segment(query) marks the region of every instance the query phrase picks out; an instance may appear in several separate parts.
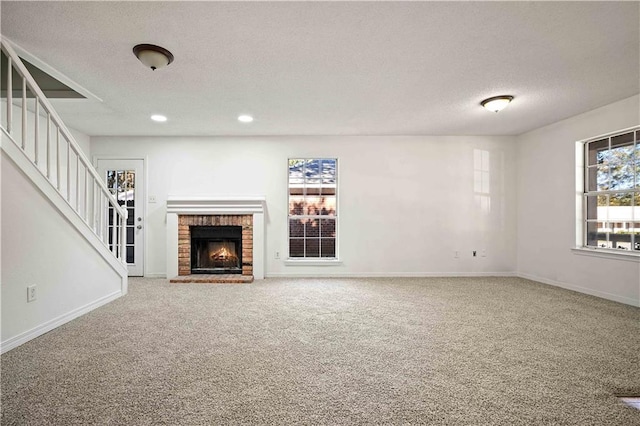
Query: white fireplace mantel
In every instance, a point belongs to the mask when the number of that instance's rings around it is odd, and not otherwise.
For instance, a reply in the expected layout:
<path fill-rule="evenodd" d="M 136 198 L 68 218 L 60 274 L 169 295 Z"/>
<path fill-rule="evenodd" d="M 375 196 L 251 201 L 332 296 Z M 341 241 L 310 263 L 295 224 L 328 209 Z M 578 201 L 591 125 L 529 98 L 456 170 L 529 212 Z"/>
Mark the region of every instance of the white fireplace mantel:
<path fill-rule="evenodd" d="M 253 219 L 253 271 L 254 279 L 264 279 L 265 247 L 265 238 L 264 215 L 266 207 L 265 196 L 238 197 L 222 197 L 168 196 L 167 204 L 167 279 L 178 277 L 178 215 L 252 215 Z"/>
<path fill-rule="evenodd" d="M 259 213 L 264 215 L 265 205 L 265 197 L 261 196 L 247 197 L 183 197 L 169 196 L 167 200 L 167 214 L 172 213 L 186 215 L 191 214 L 196 215 L 205 214 L 237 214 L 242 215 Z"/>

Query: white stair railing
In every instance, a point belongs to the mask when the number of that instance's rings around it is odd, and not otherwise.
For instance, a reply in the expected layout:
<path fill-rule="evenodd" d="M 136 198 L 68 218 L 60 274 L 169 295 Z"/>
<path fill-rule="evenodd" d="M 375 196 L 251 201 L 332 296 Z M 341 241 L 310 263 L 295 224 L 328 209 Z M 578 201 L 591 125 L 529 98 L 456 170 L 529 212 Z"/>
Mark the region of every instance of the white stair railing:
<path fill-rule="evenodd" d="M 1 104 L 5 109 L 4 113 L 0 113 L 0 126 L 9 139 L 17 146 L 24 155 L 50 183 L 114 256 L 124 263 L 125 255 L 125 228 L 127 211 L 121 207 L 80 148 L 74 138 L 9 43 L 5 40 L 0 40 L 1 50 L 7 59 L 1 70 L 1 76 L 3 89 Z"/>

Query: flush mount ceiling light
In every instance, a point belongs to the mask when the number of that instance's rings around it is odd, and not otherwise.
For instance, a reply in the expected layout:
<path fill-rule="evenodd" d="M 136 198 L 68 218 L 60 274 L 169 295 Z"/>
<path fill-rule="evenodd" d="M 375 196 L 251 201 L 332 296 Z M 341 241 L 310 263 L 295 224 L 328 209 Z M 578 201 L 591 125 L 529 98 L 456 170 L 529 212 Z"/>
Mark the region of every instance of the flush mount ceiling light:
<path fill-rule="evenodd" d="M 139 44 L 133 47 L 133 52 L 138 59 L 146 66 L 154 70 L 167 66 L 174 60 L 173 54 L 166 49 L 152 44 Z"/>
<path fill-rule="evenodd" d="M 248 115 L 241 115 L 239 116 L 238 117 L 238 121 L 245 123 L 249 123 L 253 121 L 254 120 L 252 116 Z"/>
<path fill-rule="evenodd" d="M 162 115 L 156 114 L 150 117 L 153 121 L 160 122 L 165 122 L 167 121 L 167 117 Z"/>
<path fill-rule="evenodd" d="M 486 99 L 481 102 L 481 105 L 488 110 L 492 111 L 497 113 L 503 109 L 513 100 L 513 96 L 507 95 L 503 95 L 501 96 L 497 96 Z"/>

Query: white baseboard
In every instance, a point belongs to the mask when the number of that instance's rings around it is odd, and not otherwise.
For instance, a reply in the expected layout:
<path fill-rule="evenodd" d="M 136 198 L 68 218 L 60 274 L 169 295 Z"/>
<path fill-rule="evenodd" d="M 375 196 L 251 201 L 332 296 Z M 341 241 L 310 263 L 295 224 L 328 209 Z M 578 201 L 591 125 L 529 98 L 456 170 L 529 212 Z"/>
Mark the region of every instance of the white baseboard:
<path fill-rule="evenodd" d="M 164 273 L 146 273 L 144 274 L 144 278 L 167 278 L 167 274 L 163 272 Z"/>
<path fill-rule="evenodd" d="M 415 278 L 426 277 L 512 277 L 516 276 L 516 272 L 506 272 L 501 272 L 387 272 L 369 272 L 347 273 L 324 273 L 320 274 L 300 273 L 293 273 L 289 272 L 283 273 L 268 273 L 264 276 L 267 278 L 374 278 L 413 277 Z"/>
<path fill-rule="evenodd" d="M 613 301 L 638 307 L 640 307 L 640 300 L 638 300 L 601 291 L 574 285 L 541 277 L 525 273 L 517 273 L 518 277 L 566 289 L 602 298 Z"/>
<path fill-rule="evenodd" d="M 122 290 L 118 290 L 93 302 L 78 308 L 24 332 L 16 336 L 7 339 L 0 343 L 0 353 L 4 353 L 21 345 L 58 327 L 97 308 L 106 304 L 122 296 Z"/>

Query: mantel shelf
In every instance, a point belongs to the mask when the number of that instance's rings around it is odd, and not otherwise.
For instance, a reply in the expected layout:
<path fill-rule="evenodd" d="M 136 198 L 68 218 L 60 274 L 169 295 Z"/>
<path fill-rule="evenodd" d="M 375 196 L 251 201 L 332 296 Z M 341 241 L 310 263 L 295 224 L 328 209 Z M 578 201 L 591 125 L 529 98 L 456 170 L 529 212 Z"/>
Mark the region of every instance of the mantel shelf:
<path fill-rule="evenodd" d="M 230 197 L 187 197 L 169 196 L 167 200 L 167 213 L 181 214 L 185 215 L 196 214 L 247 214 L 264 213 L 266 206 L 265 196 L 250 196 L 242 197 L 238 196 Z"/>

